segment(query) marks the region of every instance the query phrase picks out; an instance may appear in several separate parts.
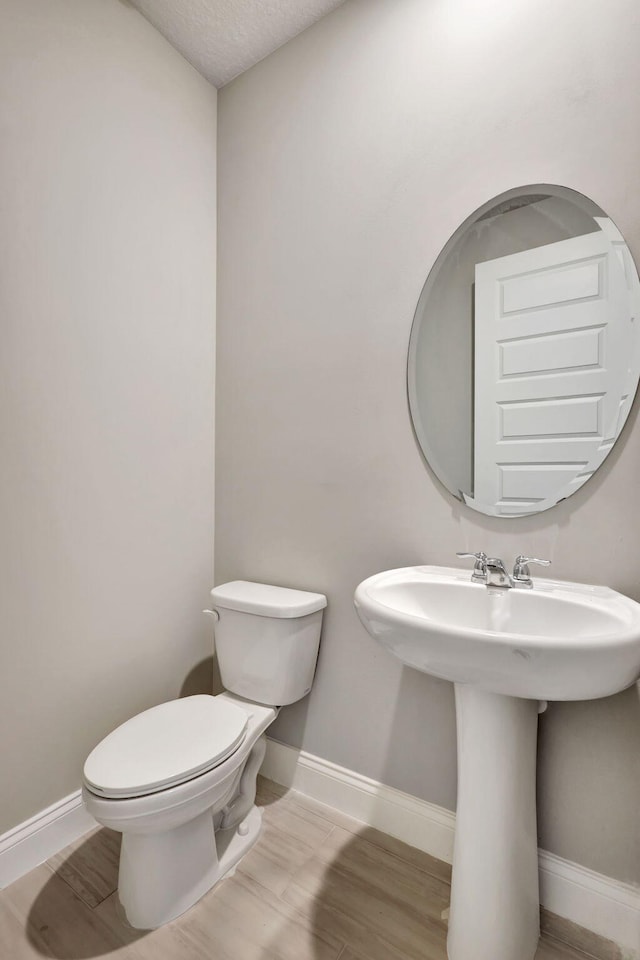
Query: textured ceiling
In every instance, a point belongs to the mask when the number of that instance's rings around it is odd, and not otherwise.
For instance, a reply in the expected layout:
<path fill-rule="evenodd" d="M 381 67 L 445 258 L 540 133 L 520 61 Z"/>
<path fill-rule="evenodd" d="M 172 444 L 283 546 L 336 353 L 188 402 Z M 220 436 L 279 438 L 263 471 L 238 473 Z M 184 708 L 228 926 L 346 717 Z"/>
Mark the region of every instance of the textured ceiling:
<path fill-rule="evenodd" d="M 132 0 L 134 6 L 147 18 L 192 65 L 217 87 L 224 85 L 341 4 L 345 0 Z"/>

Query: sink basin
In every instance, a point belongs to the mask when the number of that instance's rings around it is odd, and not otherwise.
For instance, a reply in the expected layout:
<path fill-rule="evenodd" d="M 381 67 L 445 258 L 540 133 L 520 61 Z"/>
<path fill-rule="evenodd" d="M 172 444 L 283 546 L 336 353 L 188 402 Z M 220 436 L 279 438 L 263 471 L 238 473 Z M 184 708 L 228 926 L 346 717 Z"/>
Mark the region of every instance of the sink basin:
<path fill-rule="evenodd" d="M 531 590 L 491 587 L 471 582 L 469 570 L 420 565 L 376 574 L 359 585 L 354 596 L 357 613 L 369 633 L 405 664 L 432 675 L 458 683 L 471 684 L 485 691 L 516 697 L 546 700 L 584 700 L 612 695 L 632 684 L 640 674 L 640 604 L 606 587 L 538 579 Z"/>
<path fill-rule="evenodd" d="M 471 581 L 470 570 L 423 566 L 392 570 L 372 576 L 357 587 L 354 600 L 359 617 L 368 632 L 406 665 L 454 683 L 458 750 L 458 793 L 447 950 L 449 960 L 534 960 L 539 938 L 539 911 L 536 797 L 536 747 L 539 701 L 590 699 L 611 695 L 631 685 L 640 676 L 640 605 L 609 588 L 537 579 L 532 589 L 491 587 Z"/>

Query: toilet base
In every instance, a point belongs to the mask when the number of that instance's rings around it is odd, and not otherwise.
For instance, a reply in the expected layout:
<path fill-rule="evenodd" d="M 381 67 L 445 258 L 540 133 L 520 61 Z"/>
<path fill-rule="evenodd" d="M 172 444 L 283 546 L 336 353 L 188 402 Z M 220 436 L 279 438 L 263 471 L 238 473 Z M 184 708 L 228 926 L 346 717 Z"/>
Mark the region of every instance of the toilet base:
<path fill-rule="evenodd" d="M 128 923 L 136 929 L 154 929 L 184 913 L 231 871 L 257 840 L 260 833 L 262 814 L 255 805 L 240 822 L 231 828 L 214 830 L 211 809 L 173 830 L 157 834 L 123 833 L 118 888 L 119 899 Z"/>

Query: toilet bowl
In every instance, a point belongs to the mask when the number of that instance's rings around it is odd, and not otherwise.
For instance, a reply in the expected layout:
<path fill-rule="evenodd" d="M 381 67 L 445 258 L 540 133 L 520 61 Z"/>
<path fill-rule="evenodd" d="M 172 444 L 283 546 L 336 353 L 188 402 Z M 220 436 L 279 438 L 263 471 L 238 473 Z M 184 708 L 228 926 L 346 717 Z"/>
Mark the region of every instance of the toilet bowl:
<path fill-rule="evenodd" d="M 256 779 L 266 748 L 265 731 L 284 704 L 294 702 L 309 692 L 316 664 L 325 596 L 317 594 L 237 580 L 212 590 L 213 608 L 219 618 L 215 633 L 217 656 L 225 692 L 218 695 L 198 695 L 158 705 L 125 722 L 96 746 L 84 766 L 83 797 L 86 808 L 100 824 L 123 833 L 118 884 L 119 898 L 129 924 L 140 929 L 153 929 L 182 914 L 229 872 L 258 839 L 262 815 L 255 805 Z"/>

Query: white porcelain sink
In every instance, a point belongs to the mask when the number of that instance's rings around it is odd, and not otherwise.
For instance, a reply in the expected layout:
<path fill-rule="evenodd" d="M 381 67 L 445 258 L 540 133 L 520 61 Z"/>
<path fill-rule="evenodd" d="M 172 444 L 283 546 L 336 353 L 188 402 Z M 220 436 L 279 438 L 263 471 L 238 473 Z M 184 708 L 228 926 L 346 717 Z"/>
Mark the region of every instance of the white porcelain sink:
<path fill-rule="evenodd" d="M 531 590 L 487 586 L 471 582 L 469 571 L 432 566 L 402 568 L 378 574 L 358 585 L 354 601 L 361 620 L 369 633 L 405 664 L 452 682 L 471 683 L 484 690 L 510 696 L 548 700 L 584 700 L 612 695 L 632 684 L 640 674 L 640 604 L 608 588 L 538 579 Z"/>
<path fill-rule="evenodd" d="M 537 579 L 532 589 L 493 587 L 471 581 L 471 571 L 425 565 L 388 571 L 364 580 L 354 593 L 357 613 L 370 634 L 406 665 L 455 683 L 458 760 L 458 789 L 449 928 L 447 949 L 450 960 L 534 960 L 539 938 L 537 823 L 535 797 L 538 701 L 590 699 L 614 694 L 632 684 L 640 674 L 640 605 L 608 588 Z"/>

